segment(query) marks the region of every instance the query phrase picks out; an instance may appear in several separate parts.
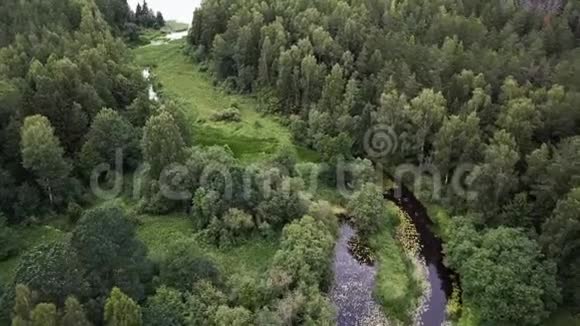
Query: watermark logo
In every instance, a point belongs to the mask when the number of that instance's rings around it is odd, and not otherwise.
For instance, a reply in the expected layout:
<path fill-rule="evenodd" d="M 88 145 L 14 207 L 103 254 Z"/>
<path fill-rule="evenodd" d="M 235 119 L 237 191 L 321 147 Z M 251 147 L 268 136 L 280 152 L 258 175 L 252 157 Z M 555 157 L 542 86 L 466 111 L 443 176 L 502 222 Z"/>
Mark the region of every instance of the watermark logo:
<path fill-rule="evenodd" d="M 372 127 L 365 133 L 363 145 L 365 151 L 369 157 L 374 159 L 387 157 L 388 155 L 393 154 L 399 149 L 399 138 L 392 126 L 380 124 Z"/>

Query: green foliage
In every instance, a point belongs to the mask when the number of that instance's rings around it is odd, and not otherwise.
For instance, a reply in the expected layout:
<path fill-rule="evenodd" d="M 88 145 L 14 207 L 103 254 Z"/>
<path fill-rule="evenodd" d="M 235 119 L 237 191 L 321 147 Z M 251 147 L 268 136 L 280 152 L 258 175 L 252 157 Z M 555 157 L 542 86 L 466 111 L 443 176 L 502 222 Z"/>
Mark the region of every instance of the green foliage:
<path fill-rule="evenodd" d="M 202 326 L 203 325 L 216 325 L 214 322 L 216 314 L 220 306 L 227 304 L 227 299 L 226 295 L 216 288 L 210 283 L 206 281 L 203 281 L 198 283 L 194 286 L 191 294 L 186 303 L 188 311 L 193 312 L 188 315 L 186 321 L 188 325 Z"/>
<path fill-rule="evenodd" d="M 187 314 L 188 314 L 184 300 L 184 295 L 177 290 L 163 286 L 158 288 L 154 296 L 150 297 L 143 309 L 143 321 L 145 325 L 154 325 L 177 326 L 184 325 Z"/>
<path fill-rule="evenodd" d="M 17 241 L 16 235 L 14 231 L 11 227 L 7 225 L 6 219 L 2 213 L 0 213 L 0 261 L 3 261 L 18 253 L 19 249 L 19 245 Z"/>
<path fill-rule="evenodd" d="M 243 211 L 236 209 L 231 209 L 223 216 L 223 227 L 224 227 L 221 231 L 222 233 L 220 238 L 221 242 L 223 243 L 225 239 L 223 241 L 221 237 L 225 237 L 228 241 L 233 243 L 248 236 L 256 227 L 254 223 L 253 217 L 249 214 Z"/>
<path fill-rule="evenodd" d="M 15 325 L 25 325 L 30 323 L 31 313 L 34 308 L 32 300 L 33 300 L 32 293 L 29 288 L 21 284 L 17 284 L 15 288 L 15 294 L 13 315 L 12 324 Z"/>
<path fill-rule="evenodd" d="M 231 308 L 227 306 L 220 306 L 217 310 L 214 318 L 217 325 L 226 325 L 239 326 L 252 325 L 252 315 L 250 311 L 242 307 Z"/>
<path fill-rule="evenodd" d="M 144 294 L 143 282 L 149 277 L 150 269 L 149 262 L 146 257 L 147 249 L 141 241 L 136 238 L 135 227 L 127 218 L 122 210 L 118 208 L 98 208 L 85 212 L 72 233 L 71 244 L 78 256 L 79 260 L 89 273 L 93 289 L 98 295 L 108 292 L 114 285 L 120 288 L 132 297 L 141 299 Z"/>
<path fill-rule="evenodd" d="M 293 222 L 284 228 L 281 243 L 281 248 L 275 255 L 271 272 L 270 277 L 275 277 L 277 271 L 284 273 L 289 279 L 290 284 L 296 284 L 304 282 L 305 284 L 316 285 L 327 281 L 330 275 L 330 263 L 331 259 L 330 255 L 334 246 L 334 240 L 332 235 L 322 222 L 316 220 L 310 216 L 306 216 L 301 219 Z"/>
<path fill-rule="evenodd" d="M 157 179 L 165 169 L 169 168 L 171 164 L 182 163 L 185 157 L 185 145 L 180 131 L 173 117 L 168 112 L 163 112 L 158 115 L 151 118 L 149 120 L 144 128 L 143 137 L 141 144 L 144 158 L 150 165 L 150 175 L 153 179 Z"/>
<path fill-rule="evenodd" d="M 384 199 L 383 194 L 380 188 L 373 184 L 370 183 L 363 185 L 360 191 L 356 192 L 350 200 L 348 208 L 349 212 L 352 217 L 352 220 L 358 232 L 363 238 L 367 238 L 374 234 L 378 231 L 383 220 L 384 212 Z"/>
<path fill-rule="evenodd" d="M 36 176 L 38 183 L 42 186 L 49 198 L 51 204 L 55 203 L 55 193 L 58 193 L 58 189 L 64 185 L 64 180 L 70 172 L 71 168 L 67 161 L 63 158 L 64 152 L 58 139 L 54 134 L 54 130 L 47 118 L 39 115 L 26 118 L 21 131 L 21 140 L 23 167 L 27 168 Z"/>
<path fill-rule="evenodd" d="M 537 198 L 535 205 L 535 210 L 539 220 L 543 222 L 553 209 L 560 198 L 562 198 L 574 188 L 580 186 L 578 178 L 574 177 L 580 173 L 580 167 L 576 164 L 580 150 L 580 138 L 578 136 L 565 139 L 559 144 L 550 158 L 548 147 L 541 147 L 533 153 L 527 159 L 533 163 L 534 170 L 529 169 L 529 177 L 532 189 L 531 193 Z"/>
<path fill-rule="evenodd" d="M 461 233 L 465 240 L 453 241 L 447 249 L 450 254 L 452 267 L 456 268 L 462 276 L 463 296 L 471 302 L 476 302 L 481 317 L 485 322 L 499 323 L 503 322 L 538 325 L 558 306 L 560 295 L 556 282 L 556 266 L 550 261 L 546 261 L 543 256 L 537 243 L 519 230 L 502 227 L 489 231 L 482 235 L 472 233 Z M 513 295 L 517 295 L 518 300 L 511 299 Z"/>
<path fill-rule="evenodd" d="M 577 307 L 580 301 L 578 271 L 580 267 L 580 257 L 578 254 L 578 244 L 576 240 L 580 231 L 580 188 L 575 188 L 564 198 L 559 201 L 556 208 L 549 219 L 545 223 L 542 227 L 542 234 L 540 238 L 540 242 L 547 256 L 553 258 L 558 266 L 558 280 L 562 289 L 563 301 L 565 305 L 572 307 Z"/>
<path fill-rule="evenodd" d="M 459 164 L 479 162 L 480 160 L 482 145 L 482 137 L 479 125 L 481 125 L 477 113 L 473 112 L 466 116 L 451 116 L 445 119 L 441 128 L 437 134 L 434 144 L 434 162 L 446 180 Z"/>
<path fill-rule="evenodd" d="M 46 303 L 40 303 L 32 310 L 31 317 L 31 326 L 57 326 L 57 313 L 56 308 L 54 304 Z"/>
<path fill-rule="evenodd" d="M 376 286 L 374 292 L 378 301 L 390 315 L 395 320 L 405 323 L 411 323 L 413 313 L 419 303 L 419 299 L 423 292 L 422 277 L 418 272 L 416 266 L 412 263 L 400 244 L 396 241 L 394 232 L 390 226 L 394 225 L 402 213 L 394 204 L 390 204 L 386 207 L 387 213 L 381 216 L 381 226 L 379 230 L 369 238 L 369 244 L 375 253 L 377 270 Z"/>
<path fill-rule="evenodd" d="M 469 182 L 477 193 L 471 200 L 473 206 L 476 211 L 481 213 L 490 220 L 501 206 L 507 203 L 517 188 L 519 182 L 516 171 L 516 165 L 519 160 L 518 148 L 514 137 L 503 130 L 495 133 L 492 143 L 487 146 L 484 152 L 484 159 L 482 164 L 478 165 L 469 177 Z"/>
<path fill-rule="evenodd" d="M 64 314 L 62 316 L 61 322 L 63 326 L 88 326 L 92 325 L 87 319 L 83 308 L 76 298 L 70 296 L 65 302 L 64 310 Z"/>
<path fill-rule="evenodd" d="M 241 116 L 239 110 L 239 109 L 232 107 L 219 112 L 215 113 L 211 116 L 211 120 L 215 121 L 232 122 L 241 122 Z"/>
<path fill-rule="evenodd" d="M 138 133 L 136 129 L 116 111 L 109 109 L 102 109 L 96 116 L 86 136 L 86 141 L 81 150 L 81 161 L 88 173 L 98 165 L 104 163 L 108 164 L 111 168 L 117 167 L 121 158 L 123 166 L 134 168 L 138 164 L 140 155 L 138 141 Z"/>
<path fill-rule="evenodd" d="M 29 251 L 23 256 L 16 269 L 15 278 L 14 282 L 17 284 L 24 284 L 37 294 L 40 302 L 54 302 L 60 306 L 63 305 L 68 296 L 73 295 L 80 298 L 86 298 L 89 288 L 84 276 L 86 271 L 79 261 L 76 253 L 67 241 L 59 241 L 41 245 Z"/>
<path fill-rule="evenodd" d="M 181 241 L 176 243 L 171 247 L 160 268 L 160 279 L 162 283 L 166 285 L 182 291 L 187 291 L 191 289 L 195 283 L 204 280 L 216 284 L 220 284 L 220 272 L 213 262 L 207 258 L 196 254 L 195 243 L 187 241 Z"/>
<path fill-rule="evenodd" d="M 222 201 L 218 192 L 214 191 L 209 191 L 204 188 L 198 188 L 193 197 L 192 211 L 191 216 L 192 220 L 198 229 L 203 229 L 210 225 L 210 223 L 214 217 L 221 216 L 224 209 Z"/>
<path fill-rule="evenodd" d="M 138 304 L 134 302 L 131 298 L 124 294 L 119 288 L 115 287 L 112 290 L 105 304 L 104 319 L 107 326 L 138 326 L 142 325 L 141 309 Z"/>

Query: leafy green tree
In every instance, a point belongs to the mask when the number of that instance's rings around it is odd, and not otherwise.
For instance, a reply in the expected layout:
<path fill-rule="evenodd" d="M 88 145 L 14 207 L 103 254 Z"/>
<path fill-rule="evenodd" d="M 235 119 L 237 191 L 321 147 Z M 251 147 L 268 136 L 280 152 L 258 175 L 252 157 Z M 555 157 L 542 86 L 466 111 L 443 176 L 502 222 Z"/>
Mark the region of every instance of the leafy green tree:
<path fill-rule="evenodd" d="M 275 255 L 270 273 L 270 278 L 276 278 L 276 274 L 280 271 L 288 277 L 291 284 L 296 284 L 300 283 L 317 285 L 327 281 L 330 274 L 330 269 L 331 253 L 334 246 L 333 236 L 323 223 L 309 216 L 304 217 L 289 224 L 284 228 L 282 238 L 280 250 Z"/>
<path fill-rule="evenodd" d="M 80 298 L 85 298 L 88 293 L 88 285 L 84 277 L 86 272 L 81 264 L 80 266 L 76 253 L 71 248 L 68 241 L 63 240 L 58 242 L 43 244 L 31 250 L 25 254 L 17 266 L 15 274 L 15 284 L 24 284 L 36 293 L 40 302 L 53 302 L 60 306 L 63 305 L 68 296 L 73 295 Z"/>
<path fill-rule="evenodd" d="M 231 308 L 223 305 L 218 307 L 215 317 L 214 316 L 216 325 L 226 325 L 239 326 L 252 325 L 252 313 L 248 310 L 246 308 L 240 307 Z"/>
<path fill-rule="evenodd" d="M 143 310 L 143 321 L 145 325 L 155 325 L 178 326 L 185 325 L 188 312 L 184 300 L 184 295 L 177 290 L 163 286 L 158 288 L 154 296 L 149 298 Z"/>
<path fill-rule="evenodd" d="M 245 212 L 238 209 L 230 209 L 223 217 L 223 221 L 224 229 L 222 229 L 222 235 L 223 237 L 223 231 L 227 231 L 227 237 L 229 240 L 229 242 L 235 243 L 240 239 L 247 237 L 256 227 L 254 223 L 253 217 L 249 214 Z"/>
<path fill-rule="evenodd" d="M 556 308 L 559 301 L 560 295 L 555 276 L 556 270 L 554 264 L 549 261 L 545 261 L 538 245 L 535 241 L 530 239 L 520 230 L 501 227 L 489 231 L 482 236 L 480 245 L 469 258 L 461 262 L 461 266 L 458 270 L 462 277 L 462 286 L 465 298 L 472 302 L 476 302 L 481 316 L 484 321 L 496 324 L 504 322 L 518 324 L 538 325 Z"/>
<path fill-rule="evenodd" d="M 163 263 L 160 267 L 160 278 L 163 284 L 182 291 L 187 291 L 191 290 L 194 284 L 200 281 L 205 280 L 214 284 L 220 284 L 220 272 L 213 262 L 207 258 L 196 254 L 197 250 L 195 243 L 187 241 L 180 241 L 171 247 Z"/>
<path fill-rule="evenodd" d="M 167 111 L 162 113 L 149 119 L 143 131 L 143 138 L 141 144 L 144 159 L 150 164 L 150 176 L 155 179 L 158 178 L 163 170 L 172 164 L 177 163 L 181 163 L 185 158 L 185 144 L 179 129 L 173 117 Z"/>
<path fill-rule="evenodd" d="M 155 111 L 157 106 L 155 102 L 149 98 L 149 94 L 144 92 L 138 95 L 133 102 L 126 108 L 125 116 L 129 122 L 133 125 L 137 127 L 144 127 L 150 117 Z"/>
<path fill-rule="evenodd" d="M 267 304 L 269 299 L 267 296 L 267 288 L 262 281 L 253 276 L 238 274 L 233 274 L 228 280 L 227 284 L 231 291 L 231 297 L 233 302 L 250 310 L 250 311 L 254 311 Z"/>
<path fill-rule="evenodd" d="M 500 214 L 498 214 L 496 223 L 507 226 L 514 227 L 532 228 L 534 225 L 534 221 L 532 213 L 533 206 L 528 200 L 528 195 L 525 193 L 517 193 L 514 198 L 503 207 Z"/>
<path fill-rule="evenodd" d="M 23 326 L 30 325 L 31 321 L 31 314 L 34 307 L 34 301 L 33 294 L 27 286 L 21 284 L 17 284 L 15 288 L 15 295 L 13 311 L 12 325 L 19 326 Z"/>
<path fill-rule="evenodd" d="M 498 119 L 498 126 L 513 135 L 520 150 L 526 154 L 533 147 L 532 139 L 533 134 L 540 124 L 540 115 L 536 107 L 530 99 L 524 98 L 517 98 L 509 101 L 502 110 Z"/>
<path fill-rule="evenodd" d="M 510 199 L 513 193 L 517 188 L 519 182 L 517 177 L 516 166 L 519 160 L 519 156 L 515 139 L 508 133 L 502 130 L 495 134 L 491 144 L 488 145 L 484 151 L 484 158 L 483 163 L 477 166 L 467 180 L 478 194 L 470 200 L 477 211 L 482 213 L 488 218 L 493 217 L 498 210 Z"/>
<path fill-rule="evenodd" d="M 112 167 L 116 167 L 118 154 L 125 166 L 134 167 L 137 165 L 139 158 L 139 147 L 137 130 L 117 112 L 111 109 L 105 108 L 98 113 L 93 122 L 86 136 L 87 140 L 83 146 L 81 152 L 81 159 L 84 163 L 83 165 L 88 169 L 95 168 L 98 164 L 107 163 Z"/>
<path fill-rule="evenodd" d="M 321 95 L 324 72 L 324 66 L 318 64 L 316 57 L 312 55 L 307 55 L 302 60 L 300 70 L 301 74 L 300 85 L 302 92 L 302 101 L 301 103 L 303 107 L 307 107 L 318 100 Z"/>
<path fill-rule="evenodd" d="M 227 304 L 227 296 L 208 281 L 202 281 L 194 285 L 191 295 L 187 299 L 186 306 L 187 304 L 187 310 L 191 312 L 187 317 L 187 325 L 201 326 L 204 325 L 216 325 L 213 322 L 219 306 Z"/>
<path fill-rule="evenodd" d="M 222 217 L 224 209 L 224 204 L 219 193 L 215 191 L 209 191 L 204 188 L 198 188 L 193 196 L 191 217 L 198 230 L 205 229 L 210 223 L 213 217 Z"/>
<path fill-rule="evenodd" d="M 437 132 L 441 126 L 447 110 L 446 105 L 446 100 L 440 92 L 436 93 L 431 89 L 425 89 L 416 97 L 410 101 L 410 105 L 407 109 L 408 113 L 407 113 L 412 125 L 415 129 L 414 145 L 416 149 L 420 162 L 424 157 L 425 149 L 428 144 L 427 139 L 432 138 Z"/>
<path fill-rule="evenodd" d="M 142 318 L 141 309 L 138 304 L 122 292 L 118 287 L 113 288 L 109 297 L 106 302 L 105 306 L 104 319 L 107 326 L 138 326 L 142 325 Z"/>
<path fill-rule="evenodd" d="M 444 245 L 444 250 L 450 266 L 457 270 L 471 257 L 472 257 L 481 245 L 481 235 L 476 229 L 475 220 L 468 216 L 457 216 L 452 218 L 450 225 L 446 231 L 449 236 L 449 240 Z"/>
<path fill-rule="evenodd" d="M 266 222 L 273 226 L 283 226 L 290 222 L 303 216 L 307 211 L 307 204 L 301 196 L 298 190 L 295 186 L 291 185 L 289 189 L 282 189 L 276 190 L 269 194 L 262 194 L 263 200 L 257 205 L 256 209 L 258 218 L 260 222 Z M 285 180 L 281 183 L 286 183 L 291 182 L 290 180 Z"/>
<path fill-rule="evenodd" d="M 327 112 L 332 113 L 337 111 L 342 102 L 343 98 L 343 94 L 345 89 L 346 83 L 344 76 L 344 70 L 339 64 L 335 64 L 330 73 L 326 78 L 324 84 L 321 97 L 320 102 L 318 106 L 322 112 Z"/>
<path fill-rule="evenodd" d="M 57 326 L 57 321 L 58 319 L 56 306 L 51 303 L 40 303 L 32 310 L 31 317 L 31 326 Z"/>
<path fill-rule="evenodd" d="M 559 284 L 562 290 L 564 304 L 572 308 L 577 307 L 580 302 L 580 279 L 577 272 L 580 271 L 580 245 L 577 240 L 580 234 L 580 188 L 575 188 L 564 198 L 559 201 L 556 208 L 551 216 L 542 227 L 542 233 L 540 237 L 540 242 L 547 256 L 555 260 L 558 266 L 558 278 Z"/>
<path fill-rule="evenodd" d="M 148 279 L 150 271 L 150 264 L 147 258 L 147 247 L 136 237 L 135 226 L 127 218 L 122 210 L 118 208 L 97 208 L 86 212 L 83 216 L 72 233 L 71 244 L 78 256 L 79 261 L 86 270 L 96 296 L 101 296 L 109 292 L 112 287 L 117 286 L 132 297 L 139 299 L 143 298 L 144 293 L 143 282 Z"/>
<path fill-rule="evenodd" d="M 364 185 L 363 185 L 361 189 L 353 195 L 349 202 L 348 209 L 359 234 L 364 238 L 367 238 L 377 232 L 384 219 L 384 199 L 383 194 L 380 188 L 374 184 L 369 183 Z"/>
<path fill-rule="evenodd" d="M 76 298 L 71 296 L 66 299 L 64 309 L 64 313 L 62 316 L 61 322 L 62 326 L 89 326 L 93 325 L 88 321 L 85 312 L 82 306 Z"/>
<path fill-rule="evenodd" d="M 291 176 L 295 175 L 295 166 L 298 161 L 297 154 L 293 146 L 287 145 L 282 145 L 278 151 L 272 159 L 273 166 L 280 168 L 284 174 Z"/>
<path fill-rule="evenodd" d="M 39 115 L 35 115 L 25 119 L 21 132 L 21 142 L 23 166 L 33 172 L 39 183 L 45 190 L 49 198 L 51 204 L 55 204 L 55 199 L 58 187 L 63 185 L 64 181 L 69 175 L 71 168 L 69 164 L 64 158 L 64 151 L 58 139 L 54 134 L 54 130 L 47 118 Z"/>
<path fill-rule="evenodd" d="M 480 120 L 475 112 L 465 116 L 452 116 L 445 119 L 441 128 L 435 137 L 434 146 L 434 162 L 447 181 L 450 173 L 460 164 L 463 164 L 479 162 L 482 146 L 482 137 L 479 125 Z"/>
<path fill-rule="evenodd" d="M 549 148 L 545 146 L 537 150 L 528 158 L 530 168 L 528 171 L 528 178 L 531 183 L 531 192 L 536 199 L 535 208 L 540 219 L 540 224 L 548 217 L 559 199 L 565 196 L 574 188 L 580 186 L 579 178 L 571 177 L 580 174 L 580 168 L 577 163 L 580 159 L 580 137 L 576 136 L 561 141 L 553 151 L 552 157 L 549 154 Z"/>

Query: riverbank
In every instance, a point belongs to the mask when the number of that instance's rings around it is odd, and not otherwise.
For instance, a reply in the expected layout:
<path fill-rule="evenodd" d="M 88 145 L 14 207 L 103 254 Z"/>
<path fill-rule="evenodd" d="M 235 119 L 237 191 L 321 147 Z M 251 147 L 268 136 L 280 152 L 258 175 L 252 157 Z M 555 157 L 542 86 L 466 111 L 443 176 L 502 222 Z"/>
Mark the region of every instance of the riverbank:
<path fill-rule="evenodd" d="M 407 325 L 413 324 L 418 310 L 421 305 L 421 298 L 428 289 L 424 279 L 424 270 L 410 257 L 403 251 L 402 244 L 398 243 L 394 235 L 400 211 L 398 207 L 391 203 L 386 203 L 385 220 L 379 232 L 371 237 L 370 244 L 376 256 L 377 276 L 374 294 L 377 300 L 383 307 L 390 320 Z"/>

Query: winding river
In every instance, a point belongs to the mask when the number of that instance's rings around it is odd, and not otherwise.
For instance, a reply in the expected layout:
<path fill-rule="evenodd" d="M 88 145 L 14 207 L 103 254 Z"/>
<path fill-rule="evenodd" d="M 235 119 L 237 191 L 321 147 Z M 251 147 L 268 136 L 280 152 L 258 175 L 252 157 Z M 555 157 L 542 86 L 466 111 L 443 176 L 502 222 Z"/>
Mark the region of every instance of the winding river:
<path fill-rule="evenodd" d="M 424 309 L 421 313 L 420 320 L 421 324 L 425 326 L 440 326 L 446 321 L 446 307 L 448 299 L 451 295 L 453 290 L 453 281 L 456 277 L 455 273 L 444 265 L 443 242 L 432 230 L 433 223 L 428 215 L 427 210 L 411 191 L 403 186 L 398 193 L 394 190 L 385 193 L 385 198 L 392 201 L 410 216 L 419 234 L 420 241 L 422 246 L 421 254 L 424 259 L 427 266 L 428 273 L 427 278 L 431 289 L 429 297 L 424 304 Z"/>
<path fill-rule="evenodd" d="M 351 255 L 348 242 L 357 232 L 345 222 L 340 231 L 340 236 L 335 249 L 334 270 L 335 279 L 331 293 L 331 297 L 338 310 L 337 322 L 339 326 L 364 325 L 371 325 L 376 326 L 389 324 L 380 306 L 374 301 L 373 294 L 377 270 L 375 266 L 362 265 Z M 442 240 L 433 233 L 431 229 L 433 222 L 429 217 L 426 209 L 412 193 L 403 187 L 397 197 L 394 189 L 384 194 L 386 199 L 392 201 L 410 216 L 418 231 L 422 247 L 421 254 L 426 262 L 428 271 L 427 280 L 430 285 L 430 294 L 425 303 L 419 319 L 422 326 L 440 326 L 445 322 L 447 301 L 452 291 L 452 281 L 456 275 L 443 264 Z M 180 39 L 188 35 L 186 31 L 169 34 L 165 37 L 168 41 Z M 150 84 L 149 95 L 150 99 L 157 101 L 158 95 Z M 144 69 L 143 76 L 146 81 L 150 79 L 150 69 Z"/>
<path fill-rule="evenodd" d="M 376 274 L 376 267 L 360 263 L 350 254 L 348 240 L 356 234 L 352 227 L 345 223 L 341 228 L 340 236 L 335 249 L 334 270 L 334 285 L 331 291 L 331 298 L 337 308 L 337 324 L 341 326 L 362 325 L 385 325 L 389 324 L 380 307 L 373 298 Z M 426 209 L 412 193 L 405 188 L 399 194 L 392 190 L 385 193 L 385 199 L 392 201 L 410 216 L 417 229 L 422 246 L 421 254 L 427 266 L 428 273 L 427 278 L 431 289 L 428 297 L 425 301 L 417 323 L 426 326 L 440 326 L 446 321 L 446 309 L 447 301 L 452 292 L 452 282 L 456 275 L 443 264 L 444 257 L 441 239 L 435 235 L 431 229 L 433 222 L 429 217 Z"/>

